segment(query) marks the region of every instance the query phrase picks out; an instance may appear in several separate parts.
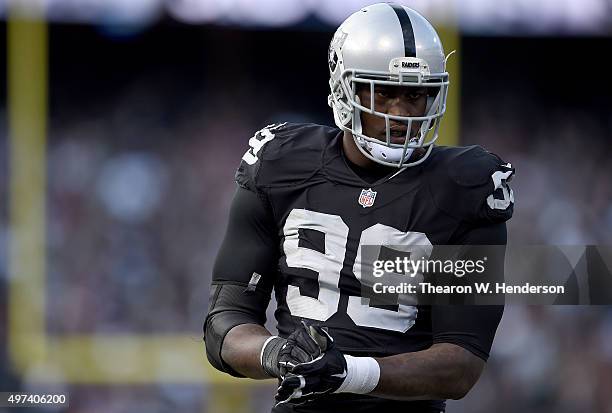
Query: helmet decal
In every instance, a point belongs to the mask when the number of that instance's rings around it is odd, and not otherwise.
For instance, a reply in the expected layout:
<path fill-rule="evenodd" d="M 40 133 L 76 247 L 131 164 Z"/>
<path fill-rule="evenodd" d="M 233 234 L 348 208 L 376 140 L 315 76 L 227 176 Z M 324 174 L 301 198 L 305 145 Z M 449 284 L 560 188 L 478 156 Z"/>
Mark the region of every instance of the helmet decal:
<path fill-rule="evenodd" d="M 338 29 L 335 34 L 329 46 L 328 55 L 328 62 L 330 73 L 334 73 L 338 63 L 339 58 L 338 53 L 341 51 L 348 34 L 340 29 Z"/>
<path fill-rule="evenodd" d="M 412 24 L 410 20 L 409 16 L 405 9 L 401 5 L 393 4 L 389 4 L 395 12 L 399 20 L 402 30 L 403 37 L 404 43 L 404 49 L 405 57 L 416 57 L 416 47 L 414 34 Z"/>

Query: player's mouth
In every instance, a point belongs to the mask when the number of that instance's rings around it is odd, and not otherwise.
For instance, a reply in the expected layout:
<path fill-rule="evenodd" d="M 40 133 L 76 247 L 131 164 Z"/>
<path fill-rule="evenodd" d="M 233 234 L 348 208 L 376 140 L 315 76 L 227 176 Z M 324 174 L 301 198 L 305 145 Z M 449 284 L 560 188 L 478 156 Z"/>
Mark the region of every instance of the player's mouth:
<path fill-rule="evenodd" d="M 402 144 L 405 142 L 407 133 L 407 129 L 392 129 L 390 132 L 390 138 L 391 143 L 398 144 Z"/>

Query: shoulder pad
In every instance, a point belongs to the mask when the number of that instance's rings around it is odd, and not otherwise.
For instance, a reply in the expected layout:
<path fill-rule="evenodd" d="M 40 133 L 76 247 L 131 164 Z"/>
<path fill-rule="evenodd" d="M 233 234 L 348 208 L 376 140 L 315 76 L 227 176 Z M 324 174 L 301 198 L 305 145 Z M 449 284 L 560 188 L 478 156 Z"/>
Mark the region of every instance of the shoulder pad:
<path fill-rule="evenodd" d="M 512 215 L 514 204 L 514 194 L 508 183 L 512 178 L 515 171 L 511 164 L 505 162 L 497 155 L 489 152 L 479 146 L 470 146 L 466 147 L 454 147 L 442 148 L 434 158 L 429 181 L 430 189 L 436 206 L 455 218 L 469 222 L 483 224 L 507 221 Z"/>
<path fill-rule="evenodd" d="M 338 131 L 333 128 L 312 124 L 281 123 L 267 126 L 256 133 L 249 141 L 249 148 L 244 155 L 236 174 L 236 182 L 241 186 L 254 191 L 263 187 L 287 185 L 307 179 L 321 164 L 322 152 L 332 136 Z"/>
<path fill-rule="evenodd" d="M 243 156 L 235 176 L 237 184 L 252 191 L 256 191 L 256 183 L 257 177 L 261 163 L 260 158 L 267 143 L 274 139 L 278 133 L 286 126 L 286 122 L 279 124 L 272 124 L 265 127 L 255 133 L 249 140 L 249 147 Z"/>

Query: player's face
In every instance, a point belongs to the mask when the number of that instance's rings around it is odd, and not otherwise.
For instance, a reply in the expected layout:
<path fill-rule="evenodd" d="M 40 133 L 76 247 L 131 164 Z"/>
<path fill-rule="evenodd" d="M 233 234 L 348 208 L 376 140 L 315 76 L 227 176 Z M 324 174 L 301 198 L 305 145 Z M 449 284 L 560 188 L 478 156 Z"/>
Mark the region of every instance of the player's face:
<path fill-rule="evenodd" d="M 375 111 L 397 116 L 424 116 L 427 103 L 427 88 L 423 87 L 413 87 L 386 85 L 375 85 L 374 92 L 374 109 Z M 385 119 L 379 116 L 362 112 L 361 117 L 363 132 L 366 135 L 378 139 L 382 141 L 386 141 L 386 130 Z M 391 143 L 400 144 L 404 144 L 408 125 L 409 123 L 395 120 L 390 120 L 391 136 Z M 358 86 L 357 93 L 363 106 L 370 108 L 371 96 L 370 86 L 363 84 Z M 419 131 L 422 122 L 413 122 L 411 128 L 410 137 L 416 136 Z"/>

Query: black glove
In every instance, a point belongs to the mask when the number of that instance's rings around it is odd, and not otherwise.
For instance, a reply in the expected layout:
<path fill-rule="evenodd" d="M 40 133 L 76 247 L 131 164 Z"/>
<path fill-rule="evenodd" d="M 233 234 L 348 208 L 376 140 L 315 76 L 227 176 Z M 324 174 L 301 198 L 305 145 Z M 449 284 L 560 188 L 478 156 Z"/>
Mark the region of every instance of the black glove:
<path fill-rule="evenodd" d="M 347 367 L 344 355 L 335 348 L 332 338 L 324 328 L 319 326 L 304 326 L 311 340 L 317 343 L 321 354 L 311 361 L 304 362 L 291 367 L 285 376 L 276 394 L 277 405 L 285 403 L 300 404 L 316 398 L 321 395 L 333 392 L 338 389 L 345 379 L 347 374 Z"/>
<path fill-rule="evenodd" d="M 311 361 L 322 354 L 316 341 L 309 335 L 306 323 L 302 321 L 302 326 L 293 332 L 287 339 L 276 337 L 268 342 L 262 352 L 262 366 L 267 373 L 272 377 L 283 378 L 291 368 L 301 363 Z"/>

